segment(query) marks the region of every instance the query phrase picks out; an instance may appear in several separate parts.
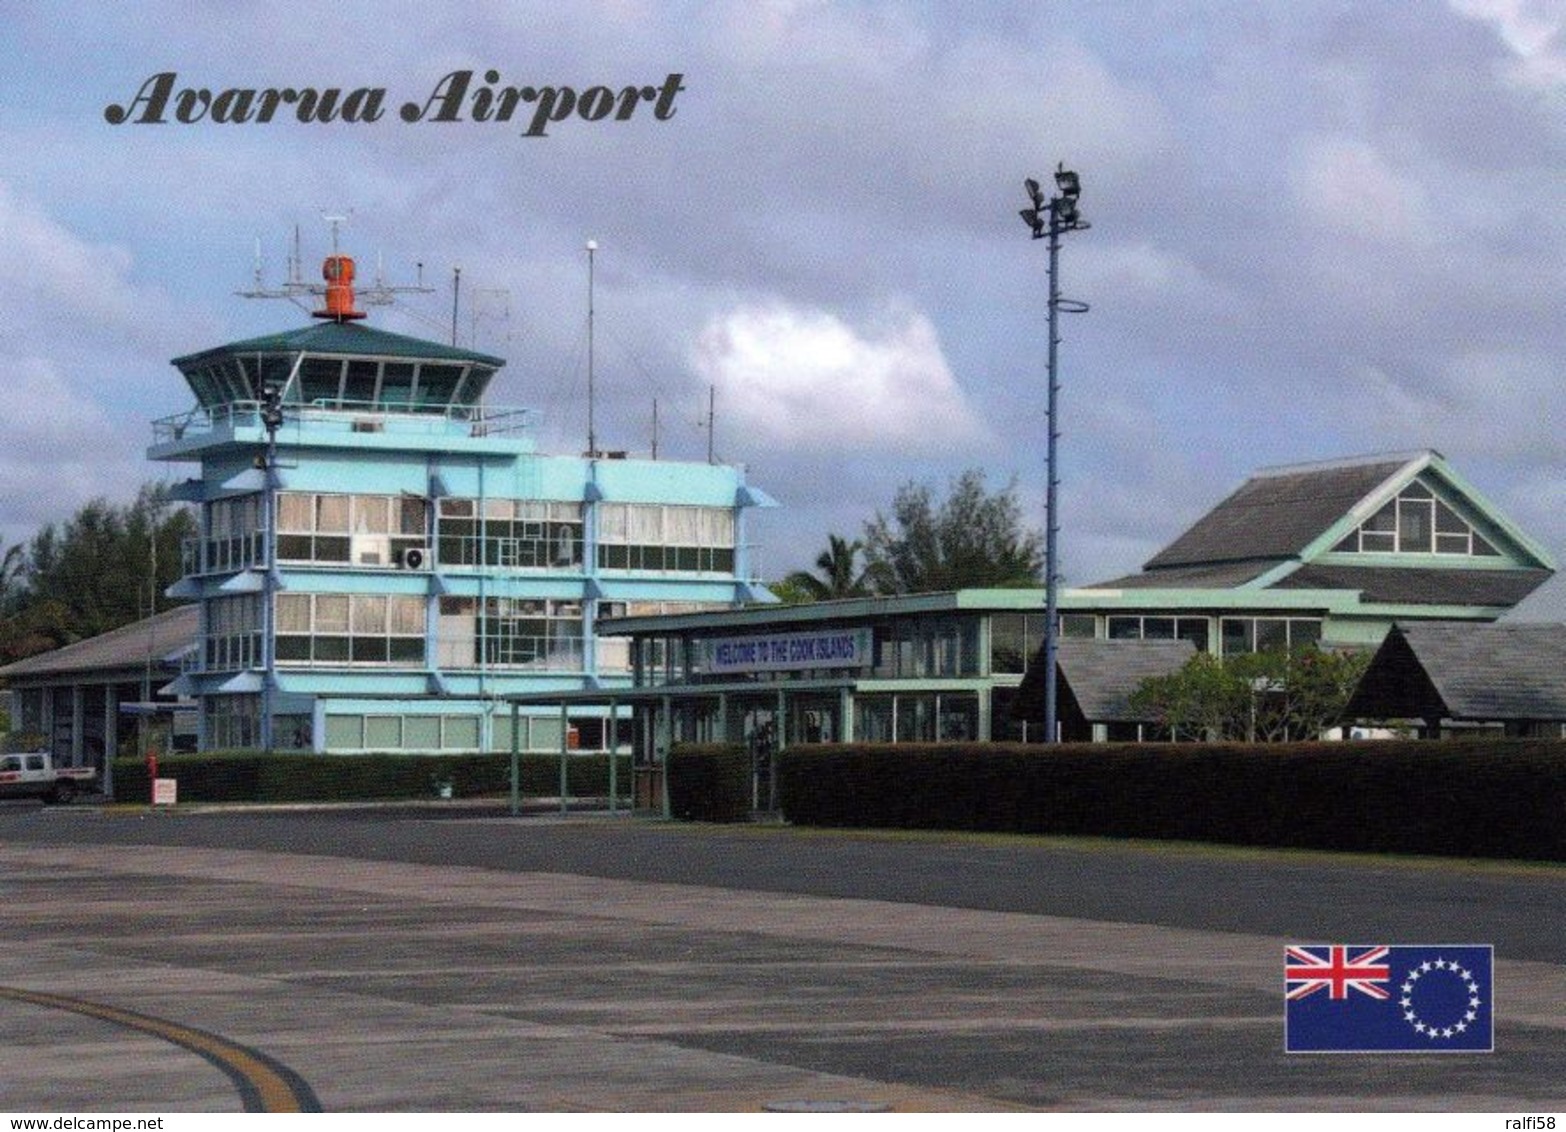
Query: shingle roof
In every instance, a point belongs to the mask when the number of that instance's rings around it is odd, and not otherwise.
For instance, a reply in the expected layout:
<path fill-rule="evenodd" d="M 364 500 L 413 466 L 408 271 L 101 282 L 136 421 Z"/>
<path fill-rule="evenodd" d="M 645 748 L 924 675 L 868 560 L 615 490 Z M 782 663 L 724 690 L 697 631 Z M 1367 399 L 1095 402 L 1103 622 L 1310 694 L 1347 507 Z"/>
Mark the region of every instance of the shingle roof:
<path fill-rule="evenodd" d="M 1539 569 L 1519 570 L 1401 567 L 1371 567 L 1307 564 L 1269 587 L 1277 589 L 1343 589 L 1363 591 L 1363 600 L 1382 603 L 1498 606 L 1513 606 L 1549 579 L 1552 571 Z"/>
<path fill-rule="evenodd" d="M 312 353 L 401 357 L 476 363 L 498 368 L 505 364 L 505 359 L 350 322 L 322 321 L 287 331 L 231 343 L 174 359 L 171 364 L 181 368 L 216 357 L 243 354 L 308 351 Z"/>
<path fill-rule="evenodd" d="M 1136 589 L 1168 587 L 1186 589 L 1228 589 L 1250 582 L 1278 564 L 1278 559 L 1266 559 L 1173 567 L 1148 571 L 1094 584 L 1090 589 Z"/>
<path fill-rule="evenodd" d="M 1298 554 L 1387 479 L 1409 463 L 1407 457 L 1399 457 L 1264 473 L 1254 476 L 1145 564 L 1150 572 L 1161 568 L 1253 559 L 1285 560 Z"/>
<path fill-rule="evenodd" d="M 1057 662 L 1062 684 L 1062 699 L 1071 696 L 1088 722 L 1152 722 L 1133 710 L 1129 701 L 1131 695 L 1147 678 L 1169 674 L 1179 669 L 1196 651 L 1191 642 L 1184 640 L 1127 641 L 1093 640 L 1067 638 L 1058 642 Z M 1043 719 L 1044 679 L 1043 649 L 1029 666 L 1014 702 L 1013 716 L 1031 719 Z"/>
<path fill-rule="evenodd" d="M 1566 721 L 1566 626 L 1555 624 L 1475 624 L 1434 622 L 1395 627 L 1377 652 L 1346 710 L 1351 717 L 1378 719 L 1439 717 L 1456 720 L 1491 721 Z"/>
<path fill-rule="evenodd" d="M 15 662 L 0 669 L 0 678 L 9 679 L 42 677 L 94 671 L 130 669 L 144 667 L 150 656 L 155 672 L 164 671 L 164 658 L 194 645 L 199 631 L 199 607 L 185 604 L 97 636 Z"/>

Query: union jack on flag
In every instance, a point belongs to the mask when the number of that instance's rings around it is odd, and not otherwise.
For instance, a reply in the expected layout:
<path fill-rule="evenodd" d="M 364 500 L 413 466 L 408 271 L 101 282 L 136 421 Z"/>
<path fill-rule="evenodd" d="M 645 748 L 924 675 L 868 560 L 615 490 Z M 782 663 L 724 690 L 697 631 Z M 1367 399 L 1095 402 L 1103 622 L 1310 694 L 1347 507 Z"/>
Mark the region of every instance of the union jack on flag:
<path fill-rule="evenodd" d="M 1385 946 L 1368 949 L 1351 956 L 1351 948 L 1342 945 L 1314 949 L 1292 946 L 1286 949 L 1286 982 L 1291 985 L 1286 997 L 1289 1001 L 1299 999 L 1326 989 L 1331 999 L 1347 999 L 1351 990 L 1379 999 L 1388 999 L 1390 995 L 1383 985 L 1389 981 L 1391 969 L 1380 961 L 1385 959 L 1391 949 Z"/>
<path fill-rule="evenodd" d="M 1285 1047 L 1287 1052 L 1488 1052 L 1493 1050 L 1493 948 L 1488 945 L 1433 945 L 1391 946 L 1361 945 L 1292 945 L 1285 948 Z"/>

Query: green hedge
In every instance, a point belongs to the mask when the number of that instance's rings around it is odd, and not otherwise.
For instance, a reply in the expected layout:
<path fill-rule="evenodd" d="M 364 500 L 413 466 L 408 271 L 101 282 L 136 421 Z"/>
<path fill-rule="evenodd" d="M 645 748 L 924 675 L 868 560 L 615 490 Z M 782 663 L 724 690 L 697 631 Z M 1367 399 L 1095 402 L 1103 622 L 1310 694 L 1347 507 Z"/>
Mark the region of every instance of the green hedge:
<path fill-rule="evenodd" d="M 330 755 L 303 753 L 236 752 L 165 756 L 159 760 L 159 776 L 177 778 L 180 802 L 250 802 L 399 800 L 437 797 L 439 783 L 451 783 L 453 798 L 508 795 L 510 790 L 510 754 L 504 753 L 473 755 L 380 754 Z M 608 796 L 609 755 L 571 755 L 568 760 L 568 785 L 572 797 Z M 521 792 L 526 796 L 559 796 L 559 755 L 525 754 L 521 756 Z M 149 788 L 145 763 L 136 759 L 116 759 L 113 766 L 115 796 L 118 801 L 148 800 Z M 630 793 L 630 755 L 620 755 L 617 786 L 622 794 Z"/>
<path fill-rule="evenodd" d="M 668 771 L 671 816 L 681 820 L 713 822 L 735 822 L 749 820 L 752 810 L 752 779 L 751 758 L 745 747 L 739 744 L 677 744 L 670 750 Z"/>
<path fill-rule="evenodd" d="M 1189 840 L 1358 851 L 1566 860 L 1566 741 L 1478 739 L 1438 742 L 1405 741 L 1277 744 L 1088 744 L 1053 747 L 995 744 L 853 745 L 795 746 L 782 753 L 779 788 L 784 816 L 798 825 L 973 830 Z"/>

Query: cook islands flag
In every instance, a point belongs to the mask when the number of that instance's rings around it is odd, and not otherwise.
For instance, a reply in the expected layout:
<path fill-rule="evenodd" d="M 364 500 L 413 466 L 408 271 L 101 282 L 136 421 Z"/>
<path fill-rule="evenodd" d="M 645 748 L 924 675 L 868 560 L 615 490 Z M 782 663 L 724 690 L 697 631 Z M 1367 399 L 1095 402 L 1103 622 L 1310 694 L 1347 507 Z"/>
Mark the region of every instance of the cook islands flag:
<path fill-rule="evenodd" d="M 1287 1052 L 1489 1052 L 1493 1050 L 1493 947 L 1489 945 L 1398 945 L 1293 945 L 1285 948 L 1285 1048 Z"/>

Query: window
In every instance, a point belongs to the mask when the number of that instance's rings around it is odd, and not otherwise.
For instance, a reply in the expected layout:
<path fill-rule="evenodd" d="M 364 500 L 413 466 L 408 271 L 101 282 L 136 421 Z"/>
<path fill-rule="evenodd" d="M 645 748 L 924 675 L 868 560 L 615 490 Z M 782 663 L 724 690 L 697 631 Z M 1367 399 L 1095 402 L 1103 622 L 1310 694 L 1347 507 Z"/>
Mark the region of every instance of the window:
<path fill-rule="evenodd" d="M 1178 617 L 1167 615 L 1142 616 L 1136 615 L 1115 615 L 1107 618 L 1109 640 L 1189 640 L 1198 651 L 1209 651 L 1210 619 L 1206 617 Z"/>
<path fill-rule="evenodd" d="M 425 655 L 426 599 L 417 595 L 280 593 L 277 597 L 277 659 L 280 664 L 373 664 L 423 667 Z"/>
<path fill-rule="evenodd" d="M 437 639 L 438 661 L 441 668 L 501 667 L 580 671 L 583 661 L 583 611 L 579 601 L 448 596 L 440 599 Z"/>
<path fill-rule="evenodd" d="M 262 667 L 264 662 L 261 643 L 261 600 L 260 595 L 250 594 L 212 599 L 205 603 L 205 629 L 203 645 L 204 671 L 228 671 Z"/>
<path fill-rule="evenodd" d="M 1223 617 L 1221 623 L 1221 635 L 1223 654 L 1229 656 L 1265 651 L 1298 649 L 1319 643 L 1323 624 L 1320 619 L 1268 617 L 1246 618 Z"/>
<path fill-rule="evenodd" d="M 511 569 L 578 569 L 583 561 L 583 505 L 577 502 L 492 498 L 483 500 L 448 498 L 439 501 L 437 539 L 439 558 L 443 567 L 493 567 Z"/>
<path fill-rule="evenodd" d="M 427 545 L 428 502 L 422 497 L 410 495 L 350 495 L 283 492 L 278 495 L 278 555 L 279 561 L 391 569 L 399 564 L 406 550 Z"/>
<path fill-rule="evenodd" d="M 735 526 L 733 510 L 726 508 L 619 503 L 605 503 L 599 507 L 598 562 L 601 569 L 629 570 L 647 572 L 697 572 L 733 574 L 735 564 Z"/>
<path fill-rule="evenodd" d="M 1476 556 L 1497 556 L 1499 552 L 1446 502 L 1436 497 L 1427 484 L 1415 479 L 1394 499 L 1384 505 L 1355 531 L 1339 542 L 1334 550 L 1340 553 L 1427 554 Z"/>
<path fill-rule="evenodd" d="M 213 501 L 203 506 L 204 536 L 201 545 L 202 556 L 198 572 L 209 573 L 235 572 L 264 561 L 262 508 L 263 498 L 259 493 Z"/>

